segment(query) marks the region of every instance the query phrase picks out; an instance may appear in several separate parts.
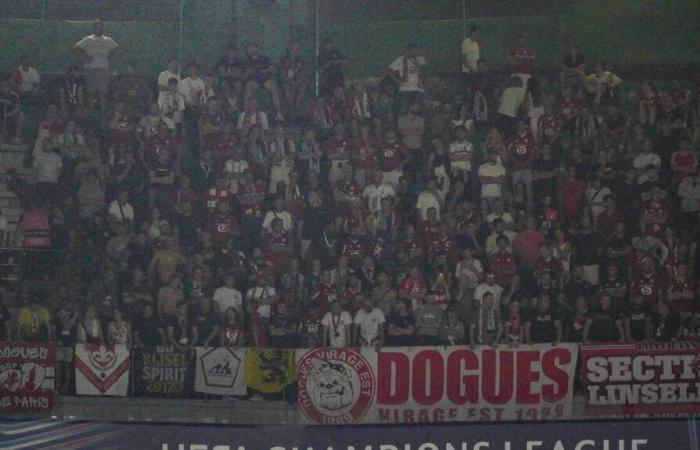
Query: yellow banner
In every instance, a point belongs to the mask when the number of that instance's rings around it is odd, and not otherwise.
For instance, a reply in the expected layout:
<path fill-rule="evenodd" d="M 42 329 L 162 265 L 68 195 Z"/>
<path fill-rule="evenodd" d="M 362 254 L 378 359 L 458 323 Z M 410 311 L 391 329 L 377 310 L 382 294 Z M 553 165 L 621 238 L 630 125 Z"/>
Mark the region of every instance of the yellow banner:
<path fill-rule="evenodd" d="M 268 394 L 279 393 L 287 386 L 295 382 L 297 378 L 296 369 L 295 355 L 293 350 L 271 349 L 247 349 L 245 360 L 245 372 L 244 381 L 247 386 L 260 392 Z"/>

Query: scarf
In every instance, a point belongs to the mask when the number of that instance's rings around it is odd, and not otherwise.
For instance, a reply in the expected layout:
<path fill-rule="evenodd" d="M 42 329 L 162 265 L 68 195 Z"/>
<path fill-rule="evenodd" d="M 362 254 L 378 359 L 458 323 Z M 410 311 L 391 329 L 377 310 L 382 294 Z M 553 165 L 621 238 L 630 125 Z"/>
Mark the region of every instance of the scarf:
<path fill-rule="evenodd" d="M 484 343 L 484 337 L 487 332 L 496 332 L 495 310 L 495 306 L 491 306 L 487 311 L 484 311 L 483 306 L 480 310 L 479 315 L 479 324 L 478 329 L 479 335 L 478 340 L 480 343 Z M 486 318 L 484 318 L 484 313 L 486 314 Z"/>

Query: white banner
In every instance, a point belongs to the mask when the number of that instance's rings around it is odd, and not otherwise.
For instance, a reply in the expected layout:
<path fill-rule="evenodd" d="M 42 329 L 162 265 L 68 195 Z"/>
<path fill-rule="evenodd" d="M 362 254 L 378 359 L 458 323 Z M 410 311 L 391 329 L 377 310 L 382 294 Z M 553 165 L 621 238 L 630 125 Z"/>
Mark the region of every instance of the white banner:
<path fill-rule="evenodd" d="M 385 348 L 378 353 L 371 350 L 358 351 L 353 348 L 300 350 L 297 355 L 299 409 L 310 424 L 385 423 L 425 423 L 455 421 L 493 421 L 571 419 L 573 404 L 573 384 L 578 352 L 577 344 L 562 344 L 557 346 L 545 345 L 522 346 L 518 348 L 477 346 L 474 350 L 468 347 L 419 347 Z"/>
<path fill-rule="evenodd" d="M 218 395 L 246 395 L 246 388 L 244 382 L 244 371 L 245 349 L 221 347 L 196 347 L 196 367 L 194 388 L 196 392 Z"/>
<path fill-rule="evenodd" d="M 130 356 L 128 348 L 124 345 L 76 344 L 75 349 L 75 378 L 77 395 L 116 396 L 126 396 L 128 391 L 129 379 Z"/>

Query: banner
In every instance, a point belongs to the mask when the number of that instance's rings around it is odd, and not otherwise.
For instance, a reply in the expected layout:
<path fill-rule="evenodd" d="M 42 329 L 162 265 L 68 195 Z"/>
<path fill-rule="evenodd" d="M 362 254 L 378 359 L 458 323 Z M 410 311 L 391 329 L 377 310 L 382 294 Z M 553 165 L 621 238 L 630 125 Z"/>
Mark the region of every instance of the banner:
<path fill-rule="evenodd" d="M 666 343 L 647 343 L 623 345 L 589 346 L 581 346 L 581 373 L 583 389 L 586 405 L 584 414 L 588 416 L 606 416 L 623 415 L 627 416 L 684 415 L 700 412 L 700 348 L 697 341 L 683 341 Z"/>
<path fill-rule="evenodd" d="M 0 411 L 5 412 L 20 411 L 25 412 L 48 411 L 53 408 L 55 389 L 54 373 L 55 369 L 55 346 L 47 344 L 0 342 Z"/>
<path fill-rule="evenodd" d="M 243 380 L 245 349 L 221 347 L 196 347 L 196 370 L 194 388 L 196 392 L 218 395 L 246 395 L 246 390 Z"/>
<path fill-rule="evenodd" d="M 134 357 L 134 392 L 136 396 L 157 397 L 181 397 L 189 395 L 192 389 L 194 371 L 191 353 L 176 351 L 171 347 L 158 346 L 158 347 L 136 350 Z"/>
<path fill-rule="evenodd" d="M 352 348 L 300 350 L 297 355 L 298 387 L 298 405 L 305 419 L 312 424 L 396 423 L 472 421 L 546 420 L 571 418 L 573 406 L 573 385 L 578 346 L 574 344 L 536 345 L 516 349 L 504 346 L 494 349 L 490 347 L 421 347 L 387 348 L 378 353 L 371 350 L 358 351 Z"/>
<path fill-rule="evenodd" d="M 430 425 L 424 424 L 371 426 L 367 425 L 318 427 L 286 426 L 238 426 L 125 422 L 119 423 L 88 421 L 0 421 L 0 448 L 37 448 L 99 450 L 107 448 L 149 450 L 422 450 L 684 450 L 697 448 L 691 420 L 645 420 L 641 421 L 586 421 L 535 423 L 486 423 Z"/>
<path fill-rule="evenodd" d="M 127 396 L 129 381 L 130 355 L 128 348 L 124 345 L 78 344 L 75 347 L 75 382 L 77 395 L 114 396 Z"/>
<path fill-rule="evenodd" d="M 296 381 L 296 373 L 295 352 L 291 350 L 250 348 L 246 353 L 245 362 L 245 384 L 249 387 L 263 393 L 269 394 L 280 393 L 289 385 Z"/>

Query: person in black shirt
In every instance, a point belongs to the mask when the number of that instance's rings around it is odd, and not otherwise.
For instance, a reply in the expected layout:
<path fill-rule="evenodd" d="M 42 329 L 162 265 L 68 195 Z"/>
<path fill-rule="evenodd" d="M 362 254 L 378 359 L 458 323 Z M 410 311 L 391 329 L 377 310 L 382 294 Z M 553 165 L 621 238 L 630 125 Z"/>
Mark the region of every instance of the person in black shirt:
<path fill-rule="evenodd" d="M 414 344 L 415 321 L 405 302 L 403 300 L 396 302 L 393 313 L 388 317 L 387 340 L 387 346 L 410 346 Z"/>
<path fill-rule="evenodd" d="M 20 107 L 20 98 L 18 94 L 12 90 L 7 78 L 3 77 L 0 81 L 0 134 L 5 134 L 12 130 L 14 131 L 14 143 L 20 143 L 23 129 L 24 115 Z"/>
<path fill-rule="evenodd" d="M 329 97 L 337 87 L 344 87 L 344 65 L 347 61 L 345 56 L 335 48 L 331 39 L 327 38 L 323 41 L 321 50 L 318 55 L 319 77 L 319 95 L 323 97 Z"/>
<path fill-rule="evenodd" d="M 588 303 L 584 297 L 580 296 L 576 298 L 575 306 L 575 310 L 571 318 L 570 322 L 566 324 L 566 330 L 567 342 L 574 342 L 581 343 L 583 340 L 583 335 L 584 329 L 589 313 Z"/>
<path fill-rule="evenodd" d="M 277 121 L 285 121 L 282 112 L 278 85 L 274 77 L 274 67 L 272 61 L 266 56 L 260 53 L 260 49 L 256 43 L 250 43 L 247 47 L 245 57 L 243 61 L 245 85 L 244 100 L 244 107 L 247 106 L 250 99 L 253 93 L 258 87 L 262 87 L 271 94 L 274 109 L 275 109 Z"/>
<path fill-rule="evenodd" d="M 76 114 L 80 109 L 84 107 L 84 88 L 85 84 L 84 80 L 76 66 L 70 66 L 60 87 L 58 92 L 61 112 L 67 116 L 70 117 Z"/>
<path fill-rule="evenodd" d="M 671 307 L 666 303 L 660 301 L 657 305 L 657 313 L 654 319 L 653 332 L 652 339 L 659 342 L 667 342 L 677 340 L 680 329 L 680 318 L 677 312 L 671 309 Z"/>
<path fill-rule="evenodd" d="M 562 329 L 560 320 L 551 306 L 551 300 L 547 294 L 543 293 L 539 296 L 536 309 L 532 311 L 526 325 L 526 340 L 529 344 L 538 343 L 550 343 L 554 345 L 561 341 Z"/>
<path fill-rule="evenodd" d="M 652 315 L 650 310 L 643 302 L 643 298 L 640 296 L 633 296 L 624 321 L 626 340 L 631 343 L 648 341 L 650 334 L 650 329 L 652 322 Z"/>
<path fill-rule="evenodd" d="M 593 342 L 609 343 L 610 342 L 624 342 L 624 334 L 621 321 L 619 315 L 613 307 L 610 296 L 603 294 L 599 299 L 599 306 L 590 313 L 587 317 L 583 333 L 583 342 L 587 344 Z"/>
<path fill-rule="evenodd" d="M 149 303 L 144 303 L 141 315 L 134 320 L 134 325 L 133 332 L 135 345 L 142 348 L 152 348 L 165 342 L 163 326 L 158 320 L 155 314 L 153 305 Z"/>
<path fill-rule="evenodd" d="M 560 83 L 562 87 L 572 85 L 574 85 L 580 88 L 584 86 L 586 65 L 584 55 L 580 53 L 578 47 L 573 43 L 569 45 L 568 52 L 564 55 L 561 66 L 560 79 Z"/>

